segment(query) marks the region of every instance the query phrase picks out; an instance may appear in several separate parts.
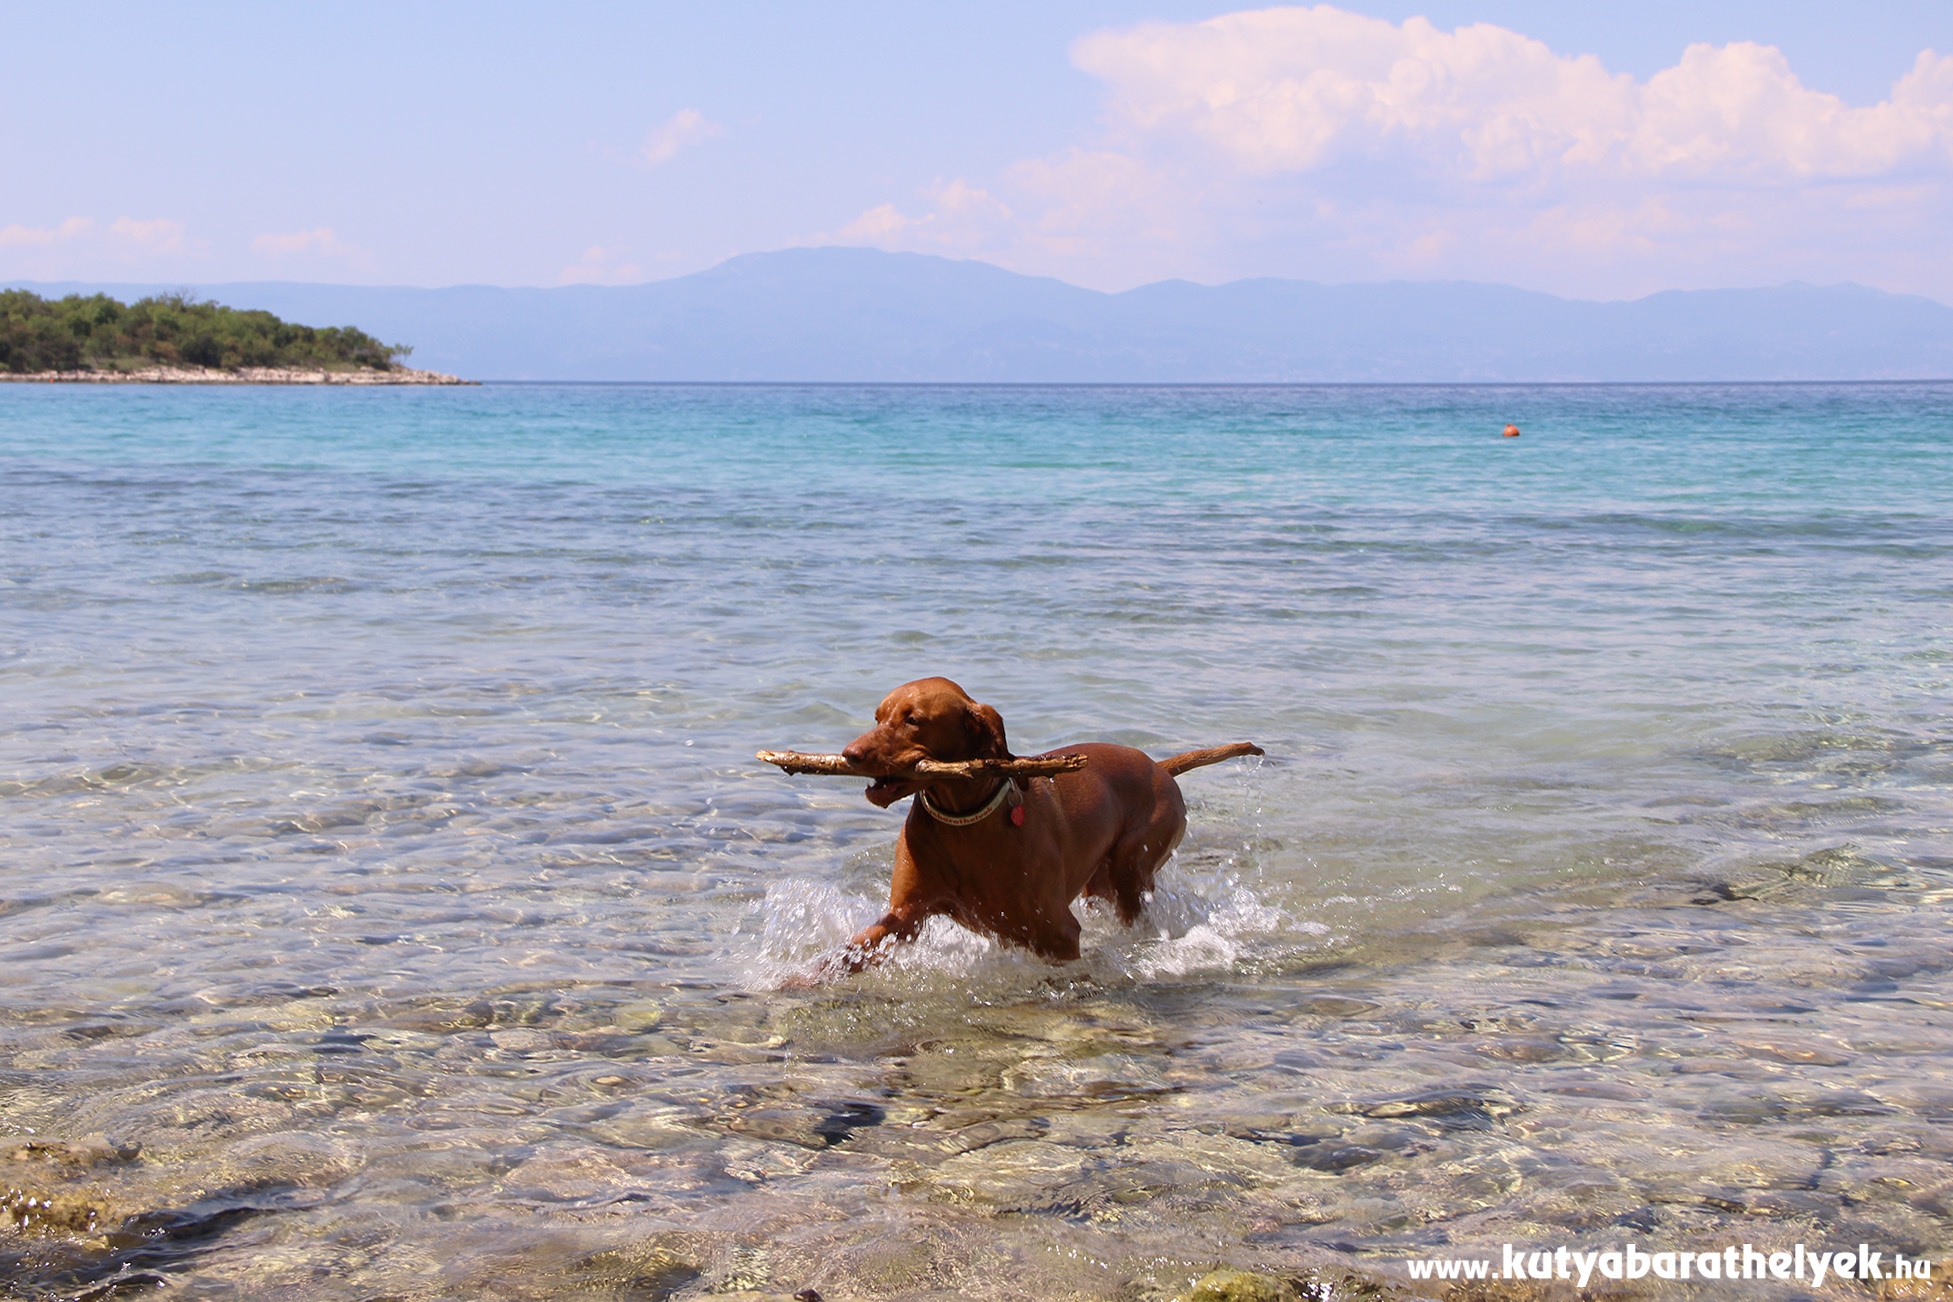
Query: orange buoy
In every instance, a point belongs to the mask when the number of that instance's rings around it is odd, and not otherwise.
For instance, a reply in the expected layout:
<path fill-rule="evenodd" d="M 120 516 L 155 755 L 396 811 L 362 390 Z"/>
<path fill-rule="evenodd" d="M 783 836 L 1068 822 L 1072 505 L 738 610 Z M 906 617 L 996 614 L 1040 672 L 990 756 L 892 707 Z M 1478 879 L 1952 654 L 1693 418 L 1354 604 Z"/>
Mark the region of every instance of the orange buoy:
<path fill-rule="evenodd" d="M 1504 428 L 1503 433 L 1503 437 L 1519 437 L 1521 433 L 1520 429 L 1514 424 L 1509 423 Z"/>

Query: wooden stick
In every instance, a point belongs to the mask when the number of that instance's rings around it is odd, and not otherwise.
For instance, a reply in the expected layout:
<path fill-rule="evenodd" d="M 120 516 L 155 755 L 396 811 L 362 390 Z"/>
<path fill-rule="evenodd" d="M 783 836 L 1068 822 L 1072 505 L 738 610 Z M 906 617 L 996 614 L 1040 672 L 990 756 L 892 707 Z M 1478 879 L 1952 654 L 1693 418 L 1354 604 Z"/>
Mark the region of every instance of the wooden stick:
<path fill-rule="evenodd" d="M 758 759 L 777 766 L 789 774 L 810 774 L 875 778 L 884 776 L 954 779 L 993 775 L 1016 777 L 1043 776 L 1080 769 L 1087 764 L 1085 755 L 1065 754 L 1037 758 L 983 759 L 955 762 L 923 760 L 901 773 L 885 775 L 859 771 L 842 755 L 763 750 L 756 753 Z"/>

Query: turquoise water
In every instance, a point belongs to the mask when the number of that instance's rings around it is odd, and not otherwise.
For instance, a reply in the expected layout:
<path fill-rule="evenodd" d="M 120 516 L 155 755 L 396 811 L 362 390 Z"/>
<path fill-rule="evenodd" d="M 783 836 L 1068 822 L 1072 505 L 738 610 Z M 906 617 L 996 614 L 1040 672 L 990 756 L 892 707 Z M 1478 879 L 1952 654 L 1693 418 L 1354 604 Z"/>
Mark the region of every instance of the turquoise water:
<path fill-rule="evenodd" d="M 8 387 L 0 391 L 0 964 L 0 1134 L 18 1236 L 0 1239 L 0 1278 L 54 1297 L 155 1276 L 193 1297 L 681 1297 L 748 1288 L 844 1297 L 1168 1297 L 1217 1263 L 1402 1277 L 1405 1257 L 1480 1247 L 1861 1241 L 1910 1253 L 1948 1250 L 1953 736 L 1947 729 L 1953 550 L 1953 385 L 1193 388 L 508 386 L 364 392 Z M 942 672 L 1001 710 L 1016 750 L 1111 738 L 1162 753 L 1248 737 L 1269 757 L 1189 774 L 1190 833 L 1140 928 L 1088 915 L 1085 959 L 1054 970 L 939 923 L 887 970 L 809 994 L 780 984 L 879 910 L 897 822 L 841 780 L 784 777 L 750 758 L 758 747 L 838 750 L 894 684 Z"/>

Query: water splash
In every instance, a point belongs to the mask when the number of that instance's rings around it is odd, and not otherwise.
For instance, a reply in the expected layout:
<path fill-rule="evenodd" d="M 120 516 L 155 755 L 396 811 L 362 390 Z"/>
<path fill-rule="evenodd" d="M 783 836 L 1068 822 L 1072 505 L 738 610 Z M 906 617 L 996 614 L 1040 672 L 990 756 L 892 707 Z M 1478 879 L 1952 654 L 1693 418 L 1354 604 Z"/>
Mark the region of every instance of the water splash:
<path fill-rule="evenodd" d="M 1243 971 L 1247 964 L 1294 948 L 1298 937 L 1326 937 L 1329 927 L 1296 918 L 1269 903 L 1241 879 L 1239 862 L 1231 855 L 1216 865 L 1193 863 L 1189 872 L 1170 859 L 1138 923 L 1126 928 L 1104 902 L 1082 899 L 1072 906 L 1082 926 L 1082 959 L 1067 968 L 1093 980 L 1140 982 Z M 807 878 L 790 878 L 770 886 L 758 907 L 757 944 L 743 957 L 742 980 L 747 990 L 776 990 L 811 971 L 823 955 L 836 950 L 884 910 L 880 901 Z M 917 990 L 944 982 L 1047 982 L 1053 965 L 940 917 L 927 921 L 912 942 L 890 948 L 876 972 L 866 977 Z"/>

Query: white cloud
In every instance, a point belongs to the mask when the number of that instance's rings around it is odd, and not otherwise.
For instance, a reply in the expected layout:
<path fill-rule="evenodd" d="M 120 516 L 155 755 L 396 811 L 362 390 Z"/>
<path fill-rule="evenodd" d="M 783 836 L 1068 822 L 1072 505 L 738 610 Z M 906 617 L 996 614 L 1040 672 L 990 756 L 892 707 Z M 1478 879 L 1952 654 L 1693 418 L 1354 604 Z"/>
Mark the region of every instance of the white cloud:
<path fill-rule="evenodd" d="M 143 253 L 153 255 L 175 255 L 187 252 L 186 227 L 181 221 L 162 218 L 140 220 L 123 216 L 109 226 L 110 237 L 127 245 L 133 245 Z"/>
<path fill-rule="evenodd" d="M 672 161 L 683 150 L 722 133 L 723 128 L 705 117 L 699 110 L 689 108 L 680 111 L 648 133 L 636 155 L 642 165 L 654 167 Z"/>
<path fill-rule="evenodd" d="M 1307 172 L 1350 161 L 1387 161 L 1473 183 L 1535 183 L 1561 177 L 1676 178 L 1755 182 L 1880 175 L 1908 165 L 1943 163 L 1953 142 L 1953 60 L 1926 52 L 1883 104 L 1858 109 L 1802 85 L 1778 49 L 1747 43 L 1689 46 L 1679 63 L 1643 83 L 1608 71 L 1595 56 L 1559 56 L 1538 40 L 1486 23 L 1443 32 L 1421 17 L 1399 25 L 1325 6 L 1236 13 L 1197 24 L 1149 24 L 1129 31 L 1096 33 L 1075 44 L 1074 62 L 1109 85 L 1115 115 L 1139 135 L 1184 133 L 1251 173 Z"/>
<path fill-rule="evenodd" d="M 358 257 L 363 252 L 341 242 L 332 228 L 323 226 L 311 230 L 286 233 L 265 233 L 254 237 L 250 246 L 253 252 L 269 256 L 280 256 L 298 254 L 318 254 L 342 257 Z"/>
<path fill-rule="evenodd" d="M 986 244 L 1016 227 L 1016 213 L 987 191 L 958 179 L 932 186 L 924 195 L 929 210 L 918 216 L 906 215 L 890 202 L 866 210 L 834 234 L 816 237 L 813 243 L 867 244 L 882 248 L 957 254 Z"/>
<path fill-rule="evenodd" d="M 871 208 L 844 226 L 832 238 L 834 242 L 846 244 L 867 244 L 887 247 L 900 240 L 906 232 L 929 223 L 933 218 L 933 213 L 916 219 L 902 213 L 891 203 L 884 203 Z"/>
<path fill-rule="evenodd" d="M 140 220 L 125 216 L 117 219 L 107 228 L 107 241 L 127 253 L 133 249 L 149 254 L 179 254 L 187 251 L 186 228 L 182 222 L 163 218 Z M 98 223 L 92 218 L 78 216 L 68 218 L 55 227 L 37 228 L 15 224 L 0 229 L 0 247 L 48 248 L 97 239 Z"/>
<path fill-rule="evenodd" d="M 639 264 L 628 261 L 625 251 L 592 244 L 577 261 L 563 268 L 558 274 L 558 284 L 598 284 L 609 285 L 639 283 L 645 279 L 645 269 Z"/>
<path fill-rule="evenodd" d="M 33 247 L 44 248 L 74 240 L 91 232 L 96 224 L 92 219 L 84 217 L 70 217 L 55 227 L 38 228 L 12 224 L 0 229 L 0 247 Z"/>
<path fill-rule="evenodd" d="M 165 276 L 196 271 L 206 251 L 206 242 L 191 238 L 184 222 L 168 218 L 140 219 L 124 215 L 105 225 L 89 216 L 72 216 L 52 226 L 39 227 L 16 224 L 0 227 L 0 275 L 24 279 L 101 278 L 104 265 L 148 275 Z"/>
<path fill-rule="evenodd" d="M 259 257 L 271 260 L 286 272 L 295 266 L 303 274 L 344 275 L 348 270 L 358 273 L 369 272 L 375 264 L 370 250 L 343 241 L 331 227 L 321 226 L 309 230 L 265 233 L 255 236 L 250 243 L 250 250 Z"/>
<path fill-rule="evenodd" d="M 1075 253 L 1088 252 L 1096 242 L 1110 236 L 1160 249 L 1180 245 L 1202 228 L 1199 186 L 1174 186 L 1164 173 L 1116 150 L 1072 148 L 1052 157 L 1022 161 L 1010 168 L 1005 177 L 1010 188 L 1034 202 L 1035 224 L 1027 234 L 1045 249 Z"/>
<path fill-rule="evenodd" d="M 1579 295 L 1627 296 L 1667 287 L 1850 279 L 1953 299 L 1953 59 L 1925 50 L 1879 104 L 1853 105 L 1803 85 L 1779 49 L 1750 43 L 1690 46 L 1673 66 L 1643 80 L 1490 23 L 1443 31 L 1422 17 L 1394 23 L 1322 5 L 1239 12 L 1195 23 L 1158 22 L 1086 36 L 1073 45 L 1074 63 L 1105 85 L 1105 110 L 1098 136 L 957 185 L 992 205 L 981 214 L 939 186 L 918 203 L 872 206 L 839 234 L 844 240 L 986 258 L 1007 266 L 1116 289 L 1172 275 L 1208 280 L 1279 274 L 1335 281 L 1403 277 L 1498 280 Z"/>

